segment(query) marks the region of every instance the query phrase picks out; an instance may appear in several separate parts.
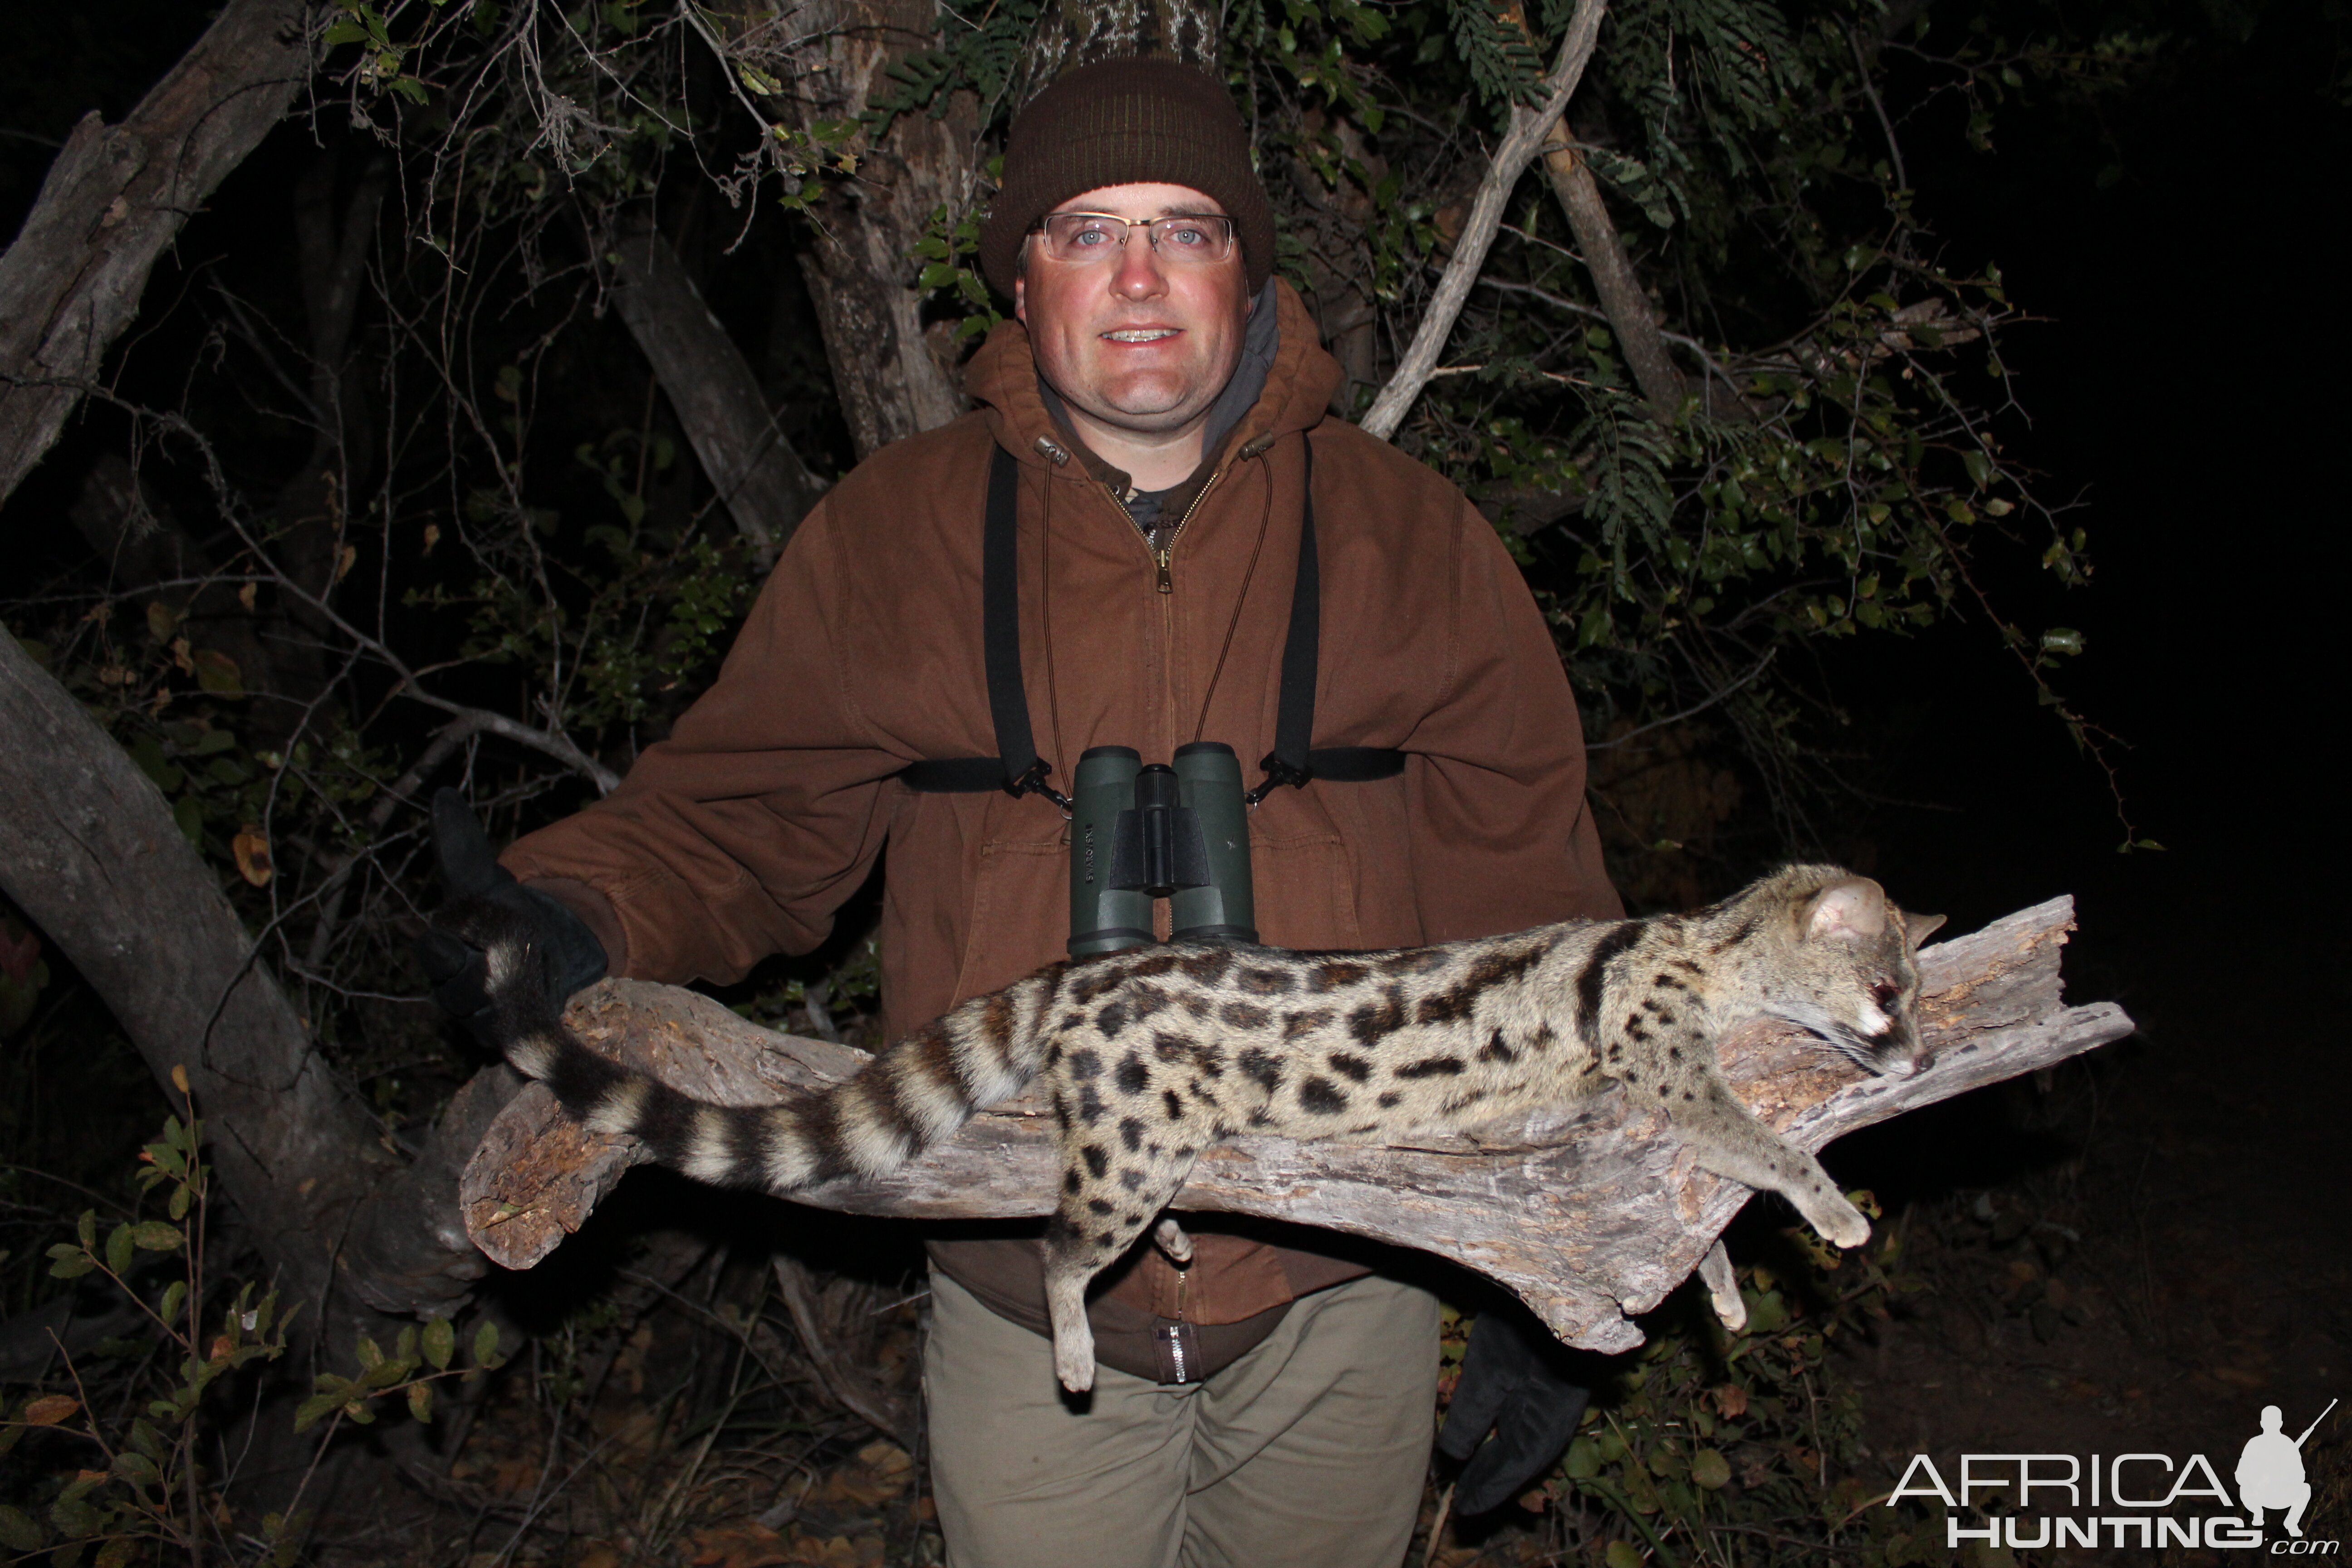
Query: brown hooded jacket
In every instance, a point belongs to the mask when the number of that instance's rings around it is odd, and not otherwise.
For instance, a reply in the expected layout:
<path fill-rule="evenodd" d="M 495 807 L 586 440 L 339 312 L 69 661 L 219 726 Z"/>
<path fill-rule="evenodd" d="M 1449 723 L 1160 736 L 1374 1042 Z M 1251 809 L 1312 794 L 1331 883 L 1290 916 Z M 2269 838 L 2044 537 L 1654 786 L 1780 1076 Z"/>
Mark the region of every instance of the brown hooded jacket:
<path fill-rule="evenodd" d="M 991 453 L 1001 445 L 1020 461 L 1021 647 L 1035 743 L 1063 789 L 1082 751 L 1118 743 L 1158 761 L 1196 738 L 1233 744 L 1252 784 L 1271 744 L 1298 545 L 1304 442 L 1312 439 L 1322 626 L 1314 745 L 1397 748 L 1409 754 L 1400 777 L 1275 790 L 1250 819 L 1257 921 L 1265 943 L 1313 950 L 1408 945 L 1622 912 L 1600 864 L 1575 703 L 1541 616 L 1494 531 L 1454 488 L 1424 466 L 1324 412 L 1340 375 L 1296 293 L 1276 283 L 1279 341 L 1263 394 L 1225 440 L 1160 569 L 1145 540 L 1046 410 L 1023 327 L 1003 322 L 971 363 L 966 382 L 982 410 L 888 447 L 844 478 L 806 518 L 761 594 L 716 682 L 606 800 L 515 844 L 503 861 L 587 917 L 621 975 L 731 983 L 769 954 L 813 949 L 888 844 L 880 931 L 884 1021 L 891 1037 L 1063 955 L 1067 908 L 1066 824 L 1040 795 L 918 794 L 892 776 L 911 761 L 996 754 L 982 658 L 981 525 Z M 1149 1332 L 1155 1318 L 1195 1324 L 1212 1368 L 1268 1332 L 1294 1295 L 1362 1272 L 1362 1265 L 1210 1227 L 1186 1277 L 1146 1246 L 1093 1306 L 1101 1359 L 1145 1376 L 1168 1370 Z M 1008 1317 L 1045 1329 L 1034 1241 L 1007 1238 L 934 1242 L 933 1260 Z"/>

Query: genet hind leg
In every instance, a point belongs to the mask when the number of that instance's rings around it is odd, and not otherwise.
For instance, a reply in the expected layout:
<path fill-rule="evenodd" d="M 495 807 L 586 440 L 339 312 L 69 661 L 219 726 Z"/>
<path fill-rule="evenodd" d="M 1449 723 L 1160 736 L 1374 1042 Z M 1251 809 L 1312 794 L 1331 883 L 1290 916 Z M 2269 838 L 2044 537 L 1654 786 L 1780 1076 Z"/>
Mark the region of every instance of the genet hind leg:
<path fill-rule="evenodd" d="M 1736 1274 L 1722 1240 L 1718 1237 L 1703 1258 L 1697 1271 L 1710 1296 L 1710 1301 L 1721 1322 L 1734 1333 L 1743 1330 L 1747 1322 L 1747 1310 L 1738 1286 Z"/>
<path fill-rule="evenodd" d="M 1046 1297 L 1054 1334 L 1057 1376 L 1072 1393 L 1091 1389 L 1095 1371 L 1092 1338 L 1085 1310 L 1085 1290 L 1095 1276 L 1118 1258 L 1141 1236 L 1181 1187 L 1205 1137 L 1178 1125 L 1155 1129 L 1151 1138 L 1124 1133 L 1107 1144 L 1076 1127 L 1065 1137 L 1066 1165 L 1061 1200 L 1047 1230 L 1045 1268 Z"/>
<path fill-rule="evenodd" d="M 1192 1241 L 1173 1214 L 1161 1216 L 1154 1231 L 1154 1243 L 1179 1269 L 1189 1268 L 1194 1252 Z"/>
<path fill-rule="evenodd" d="M 1780 1192 L 1820 1235 L 1840 1247 L 1859 1247 L 1871 1236 L 1867 1219 L 1843 1195 L 1813 1156 L 1795 1147 L 1749 1112 L 1710 1065 L 1659 1079 L 1653 1092 L 1629 1079 L 1627 1086 L 1636 1103 L 1654 1099 L 1705 1169 L 1758 1189 Z"/>

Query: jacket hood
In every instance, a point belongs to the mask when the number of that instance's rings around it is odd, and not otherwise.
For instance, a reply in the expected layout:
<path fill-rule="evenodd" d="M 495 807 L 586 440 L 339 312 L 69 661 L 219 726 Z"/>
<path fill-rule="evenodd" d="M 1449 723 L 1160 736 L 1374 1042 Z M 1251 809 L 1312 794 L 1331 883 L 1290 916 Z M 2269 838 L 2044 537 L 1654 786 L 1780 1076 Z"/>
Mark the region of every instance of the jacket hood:
<path fill-rule="evenodd" d="M 1255 405 L 1239 421 L 1226 449 L 1236 453 L 1256 442 L 1311 428 L 1321 421 L 1344 374 L 1337 361 L 1321 347 L 1316 321 L 1293 287 L 1279 277 L 1272 281 L 1279 339 L 1264 389 Z M 965 389 L 982 405 L 994 440 L 1026 463 L 1052 465 L 1041 441 L 1057 447 L 1065 441 L 1042 396 L 1029 337 L 1023 323 L 1009 318 L 995 327 L 965 369 Z"/>

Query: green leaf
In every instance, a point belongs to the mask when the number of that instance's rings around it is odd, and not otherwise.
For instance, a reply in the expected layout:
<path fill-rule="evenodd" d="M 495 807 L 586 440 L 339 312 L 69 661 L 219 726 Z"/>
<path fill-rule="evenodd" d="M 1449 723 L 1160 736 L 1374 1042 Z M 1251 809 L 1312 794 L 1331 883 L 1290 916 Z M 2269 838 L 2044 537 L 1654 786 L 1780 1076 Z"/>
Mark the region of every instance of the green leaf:
<path fill-rule="evenodd" d="M 53 1278 L 67 1279 L 79 1278 L 91 1272 L 96 1266 L 95 1260 L 85 1249 L 67 1244 L 58 1244 L 49 1248 L 49 1256 L 55 1260 L 49 1273 Z"/>
<path fill-rule="evenodd" d="M 127 1449 L 117 1453 L 110 1467 L 114 1474 L 136 1486 L 155 1485 L 161 1479 L 157 1465 L 145 1455 Z"/>
<path fill-rule="evenodd" d="M 134 1249 L 133 1226 L 121 1224 L 110 1234 L 106 1244 L 106 1267 L 119 1277 L 128 1272 L 133 1258 Z"/>
<path fill-rule="evenodd" d="M 2042 633 L 2039 643 L 2042 653 L 2067 656 L 2079 655 L 2084 650 L 2085 641 L 2083 632 L 2066 627 L 2053 627 Z"/>
<path fill-rule="evenodd" d="M 1604 1562 L 1608 1568 L 1643 1568 L 1643 1559 L 1639 1551 L 1630 1543 L 1622 1540 L 1614 1540 L 1608 1543 L 1604 1552 Z"/>
<path fill-rule="evenodd" d="M 415 1368 L 415 1363 L 394 1360 L 387 1360 L 367 1369 L 360 1381 L 362 1386 L 372 1391 L 389 1389 L 404 1381 Z"/>
<path fill-rule="evenodd" d="M 504 1363 L 498 1354 L 499 1333 L 495 1322 L 485 1321 L 478 1329 L 474 1338 L 472 1347 L 473 1358 L 478 1364 L 486 1368 L 494 1368 Z"/>
<path fill-rule="evenodd" d="M 341 1393 L 316 1394 L 303 1401 L 298 1407 L 294 1421 L 294 1429 L 299 1433 L 306 1430 L 322 1417 L 341 1406 L 345 1401 Z"/>
<path fill-rule="evenodd" d="M 167 1447 L 155 1426 L 144 1416 L 134 1417 L 130 1428 L 128 1440 L 132 1447 L 151 1459 L 161 1462 L 167 1452 Z"/>
<path fill-rule="evenodd" d="M 1782 1296 L 1776 1290 L 1759 1292 L 1751 1290 L 1742 1292 L 1748 1307 L 1748 1332 L 1752 1335 L 1769 1335 L 1785 1326 L 1788 1321 L 1788 1311 Z"/>
<path fill-rule="evenodd" d="M 184 1238 L 178 1227 L 163 1221 L 149 1220 L 129 1227 L 131 1237 L 138 1249 L 151 1251 L 171 1251 L 179 1249 Z"/>
<path fill-rule="evenodd" d="M 455 1336 L 453 1324 L 446 1319 L 433 1319 L 425 1324 L 421 1338 L 421 1345 L 425 1357 L 436 1370 L 445 1369 L 449 1365 L 455 1350 Z"/>
<path fill-rule="evenodd" d="M 0 1505 L 0 1543 L 12 1551 L 26 1552 L 36 1551 L 47 1542 L 47 1533 L 38 1521 L 20 1509 L 10 1505 Z"/>
<path fill-rule="evenodd" d="M 421 1381 L 409 1385 L 407 1392 L 408 1407 L 413 1416 L 420 1422 L 428 1422 L 432 1419 L 433 1390 L 431 1384 Z"/>
<path fill-rule="evenodd" d="M 1717 1449 L 1711 1447 L 1700 1450 L 1693 1456 L 1690 1466 L 1690 1478 L 1696 1485 L 1710 1491 L 1719 1489 L 1728 1483 L 1731 1474 L 1727 1459 Z"/>
<path fill-rule="evenodd" d="M 59 1499 L 50 1510 L 50 1521 L 59 1533 L 70 1538 L 84 1539 L 98 1533 L 103 1528 L 103 1517 L 99 1510 L 75 1494 L 75 1488 L 68 1488 L 67 1494 Z M 79 1481 L 74 1486 L 88 1489 Z"/>
<path fill-rule="evenodd" d="M 373 1369 L 383 1363 L 385 1358 L 382 1350 L 372 1338 L 362 1335 L 357 1340 L 356 1353 L 362 1367 Z"/>
<path fill-rule="evenodd" d="M 158 1313 L 167 1323 L 175 1321 L 181 1308 L 184 1303 L 188 1288 L 185 1280 L 174 1280 L 166 1289 Z"/>
<path fill-rule="evenodd" d="M 96 1246 L 96 1216 L 94 1211 L 85 1210 L 77 1221 L 77 1233 L 81 1246 L 86 1249 Z"/>
<path fill-rule="evenodd" d="M 337 19 L 328 29 L 323 37 L 323 44 L 330 48 L 351 43 L 368 43 L 371 36 L 361 23 L 349 17 Z"/>
<path fill-rule="evenodd" d="M 217 649 L 197 649 L 193 658 L 199 685 L 205 693 L 230 698 L 241 698 L 244 694 L 241 668 L 227 655 Z"/>

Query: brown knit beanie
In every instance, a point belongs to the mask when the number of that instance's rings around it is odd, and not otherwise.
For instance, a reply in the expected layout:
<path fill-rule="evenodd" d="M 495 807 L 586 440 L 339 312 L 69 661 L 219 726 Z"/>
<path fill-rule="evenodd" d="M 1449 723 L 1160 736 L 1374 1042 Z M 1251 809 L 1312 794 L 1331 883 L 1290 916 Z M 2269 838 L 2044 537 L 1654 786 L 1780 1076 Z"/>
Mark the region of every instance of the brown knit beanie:
<path fill-rule="evenodd" d="M 1186 185 L 1214 198 L 1234 222 L 1253 299 L 1273 271 L 1274 231 L 1270 206 L 1251 163 L 1246 132 L 1235 104 L 1221 82 L 1202 70 L 1160 58 L 1103 60 L 1074 69 L 1045 89 L 1016 117 L 1008 137 L 1003 182 L 980 234 L 980 260 L 986 279 L 1008 298 L 1013 294 L 1022 241 L 1044 215 L 1076 195 L 1104 186 L 1139 182 Z"/>

